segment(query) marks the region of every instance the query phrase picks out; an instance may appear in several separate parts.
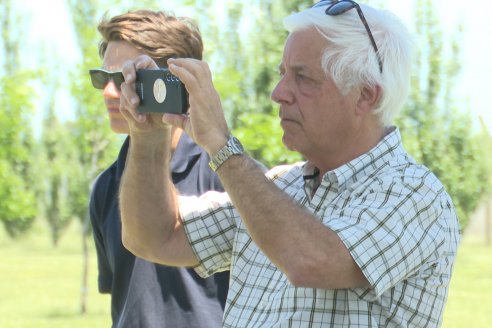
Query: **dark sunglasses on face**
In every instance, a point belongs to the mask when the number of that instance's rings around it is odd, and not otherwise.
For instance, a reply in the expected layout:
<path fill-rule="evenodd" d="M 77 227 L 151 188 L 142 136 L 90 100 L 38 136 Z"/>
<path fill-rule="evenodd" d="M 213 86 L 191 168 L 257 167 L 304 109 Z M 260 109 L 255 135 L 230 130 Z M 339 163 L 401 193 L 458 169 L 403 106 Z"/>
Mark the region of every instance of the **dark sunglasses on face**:
<path fill-rule="evenodd" d="M 355 1 L 349 0 L 321 0 L 312 7 L 313 8 L 325 6 L 329 6 L 325 11 L 326 14 L 332 16 L 336 16 L 344 13 L 354 8 L 356 9 L 359 16 L 367 32 L 372 45 L 377 57 L 378 63 L 381 74 L 383 70 L 382 62 L 377 46 L 368 24 L 360 7 Z"/>
<path fill-rule="evenodd" d="M 89 72 L 91 79 L 92 85 L 97 89 L 104 89 L 107 84 L 108 84 L 110 80 L 114 80 L 113 81 L 119 90 L 121 85 L 124 81 L 124 78 L 122 72 L 114 72 L 108 71 L 104 69 L 90 69 Z"/>

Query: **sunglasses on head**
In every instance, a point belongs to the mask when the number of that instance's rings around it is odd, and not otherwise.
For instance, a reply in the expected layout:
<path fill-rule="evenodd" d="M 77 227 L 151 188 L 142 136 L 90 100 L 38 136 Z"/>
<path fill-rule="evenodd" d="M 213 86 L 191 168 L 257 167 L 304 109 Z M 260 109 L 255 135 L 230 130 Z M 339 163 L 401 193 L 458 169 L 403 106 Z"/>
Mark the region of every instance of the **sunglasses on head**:
<path fill-rule="evenodd" d="M 380 71 L 382 74 L 383 68 L 382 61 L 379 54 L 377 46 L 368 24 L 360 7 L 355 1 L 349 0 L 322 0 L 315 4 L 312 8 L 320 7 L 325 6 L 329 6 L 325 11 L 326 14 L 332 16 L 336 16 L 344 13 L 354 8 L 356 9 L 359 16 L 367 32 L 372 45 L 377 57 L 378 62 Z"/>
<path fill-rule="evenodd" d="M 107 84 L 108 84 L 110 80 L 114 80 L 113 81 L 119 90 L 121 85 L 124 81 L 124 78 L 122 72 L 114 72 L 108 71 L 104 69 L 90 69 L 89 72 L 91 79 L 92 85 L 97 89 L 104 89 Z"/>

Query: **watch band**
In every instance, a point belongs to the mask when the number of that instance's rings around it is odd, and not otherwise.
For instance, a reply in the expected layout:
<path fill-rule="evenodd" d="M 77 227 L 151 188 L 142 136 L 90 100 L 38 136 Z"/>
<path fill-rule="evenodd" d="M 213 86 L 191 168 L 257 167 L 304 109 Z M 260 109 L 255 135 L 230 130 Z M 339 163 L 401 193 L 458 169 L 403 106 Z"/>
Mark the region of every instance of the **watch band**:
<path fill-rule="evenodd" d="M 225 146 L 220 149 L 212 158 L 209 163 L 210 168 L 215 172 L 227 159 L 234 155 L 239 155 L 244 153 L 243 147 L 238 139 L 231 135 L 228 140 Z"/>

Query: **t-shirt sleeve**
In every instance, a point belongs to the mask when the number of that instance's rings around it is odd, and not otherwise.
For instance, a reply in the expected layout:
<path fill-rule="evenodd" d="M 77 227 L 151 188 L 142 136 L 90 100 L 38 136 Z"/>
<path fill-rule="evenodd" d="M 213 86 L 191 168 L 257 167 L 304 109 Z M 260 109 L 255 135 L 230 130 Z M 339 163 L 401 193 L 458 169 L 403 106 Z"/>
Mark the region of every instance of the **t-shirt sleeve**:
<path fill-rule="evenodd" d="M 217 272 L 225 271 L 230 269 L 232 251 L 235 234 L 239 218 L 238 214 L 232 205 L 226 193 L 221 193 L 213 191 L 209 191 L 200 197 L 191 197 L 179 196 L 179 205 L 180 213 L 189 242 L 200 264 L 194 269 L 199 275 L 205 278 Z"/>

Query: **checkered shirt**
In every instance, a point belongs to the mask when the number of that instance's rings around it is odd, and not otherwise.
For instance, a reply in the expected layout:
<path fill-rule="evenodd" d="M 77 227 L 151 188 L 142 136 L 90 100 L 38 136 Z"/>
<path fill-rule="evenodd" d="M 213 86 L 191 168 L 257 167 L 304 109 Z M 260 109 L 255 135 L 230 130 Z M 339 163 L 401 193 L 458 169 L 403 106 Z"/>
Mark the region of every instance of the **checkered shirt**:
<path fill-rule="evenodd" d="M 292 285 L 283 272 L 275 267 L 250 237 L 246 228 L 227 195 L 211 192 L 200 198 L 180 197 L 180 209 L 189 241 L 201 264 L 195 270 L 204 277 L 218 271 L 231 269 L 230 287 L 224 317 L 224 327 L 440 327 L 460 234 L 458 221 L 450 198 L 437 178 L 424 166 L 416 164 L 403 149 L 399 130 L 394 128 L 373 150 L 322 176 L 319 185 L 312 198 L 309 184 L 302 177 L 309 174 L 310 166 L 304 163 L 274 168 L 267 174 L 275 184 L 326 226 L 335 232 L 344 243 L 370 284 L 369 288 L 337 289 L 299 288 Z"/>

